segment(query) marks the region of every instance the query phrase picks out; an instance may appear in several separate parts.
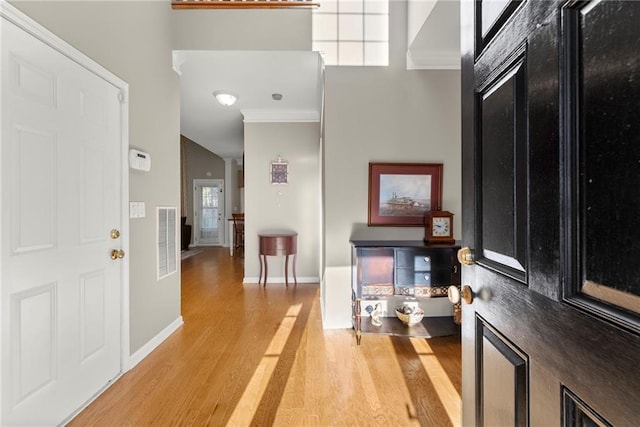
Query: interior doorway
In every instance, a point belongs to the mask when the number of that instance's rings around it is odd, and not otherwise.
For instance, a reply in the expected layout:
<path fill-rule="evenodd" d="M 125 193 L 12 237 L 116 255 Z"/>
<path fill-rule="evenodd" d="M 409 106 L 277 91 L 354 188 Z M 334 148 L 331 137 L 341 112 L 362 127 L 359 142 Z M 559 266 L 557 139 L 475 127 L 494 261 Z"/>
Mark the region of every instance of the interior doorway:
<path fill-rule="evenodd" d="M 225 240 L 224 213 L 224 198 L 223 194 L 224 180 L 218 179 L 194 179 L 194 190 L 193 196 L 194 204 L 194 246 L 218 246 L 223 245 Z"/>

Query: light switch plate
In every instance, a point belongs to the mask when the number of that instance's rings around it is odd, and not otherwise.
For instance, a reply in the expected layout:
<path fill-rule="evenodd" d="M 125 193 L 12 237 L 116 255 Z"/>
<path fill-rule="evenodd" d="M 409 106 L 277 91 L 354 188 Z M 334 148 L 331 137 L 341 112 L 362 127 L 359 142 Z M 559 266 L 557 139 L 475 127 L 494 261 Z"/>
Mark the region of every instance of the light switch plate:
<path fill-rule="evenodd" d="M 130 202 L 130 217 L 131 219 L 138 218 L 144 218 L 145 216 L 145 203 L 143 202 Z"/>

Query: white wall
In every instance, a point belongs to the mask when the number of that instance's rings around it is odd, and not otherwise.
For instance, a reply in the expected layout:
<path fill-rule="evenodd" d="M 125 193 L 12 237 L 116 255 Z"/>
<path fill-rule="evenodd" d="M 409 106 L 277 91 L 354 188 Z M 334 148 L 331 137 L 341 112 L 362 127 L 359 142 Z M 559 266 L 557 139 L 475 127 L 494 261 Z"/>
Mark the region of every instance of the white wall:
<path fill-rule="evenodd" d="M 130 349 L 133 354 L 166 328 L 180 318 L 180 272 L 160 281 L 156 280 L 156 226 L 155 211 L 157 206 L 180 206 L 179 145 L 179 107 L 180 97 L 178 76 L 172 71 L 170 6 L 168 2 L 131 1 L 123 2 L 100 1 L 84 2 L 72 1 L 68 2 L 48 1 L 44 2 L 14 1 L 15 6 L 128 83 L 130 88 L 129 121 L 131 146 L 151 153 L 152 168 L 150 173 L 130 172 L 130 196 L 132 201 L 145 201 L 147 217 L 130 221 L 130 299 Z"/>
<path fill-rule="evenodd" d="M 299 282 L 309 282 L 318 283 L 319 271 L 318 263 L 320 239 L 320 182 L 318 166 L 319 160 L 319 123 L 249 123 L 245 122 L 245 158 L 244 162 L 245 180 L 245 283 L 257 283 L 259 274 L 258 243 L 257 232 L 272 229 L 292 229 L 298 233 L 297 277 Z M 289 185 L 272 185 L 269 180 L 269 171 L 270 161 L 277 159 L 278 154 L 289 163 Z M 284 271 L 284 256 L 269 257 L 269 281 L 283 283 Z"/>
<path fill-rule="evenodd" d="M 407 3 L 399 1 L 390 1 L 390 67 L 326 67 L 324 133 L 325 269 L 321 286 L 323 298 L 323 324 L 325 328 L 351 328 L 350 285 L 350 237 L 353 231 L 367 227 L 368 187 L 368 162 L 444 163 L 443 191 L 443 208 L 454 213 L 454 230 L 456 237 L 460 238 L 461 193 L 460 71 L 407 71 L 405 61 L 407 34 Z M 371 227 L 375 233 L 397 239 L 422 240 L 423 227 Z"/>

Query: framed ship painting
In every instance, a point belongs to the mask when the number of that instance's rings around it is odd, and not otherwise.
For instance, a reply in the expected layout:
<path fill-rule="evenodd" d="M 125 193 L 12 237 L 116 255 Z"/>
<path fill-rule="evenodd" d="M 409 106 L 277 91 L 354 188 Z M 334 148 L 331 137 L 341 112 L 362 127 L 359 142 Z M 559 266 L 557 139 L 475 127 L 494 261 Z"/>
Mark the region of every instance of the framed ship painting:
<path fill-rule="evenodd" d="M 442 182 L 443 164 L 419 163 L 369 163 L 369 189 L 368 226 L 423 226 L 425 212 L 432 210 L 442 210 Z"/>

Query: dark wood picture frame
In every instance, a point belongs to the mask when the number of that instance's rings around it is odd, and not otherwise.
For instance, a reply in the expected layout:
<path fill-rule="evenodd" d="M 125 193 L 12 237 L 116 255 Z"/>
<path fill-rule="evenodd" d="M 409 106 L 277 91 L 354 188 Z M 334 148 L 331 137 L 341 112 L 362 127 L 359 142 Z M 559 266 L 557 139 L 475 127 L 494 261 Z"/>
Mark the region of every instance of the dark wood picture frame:
<path fill-rule="evenodd" d="M 369 162 L 368 222 L 368 226 L 409 226 L 422 227 L 424 223 L 424 213 L 431 210 L 442 210 L 442 183 L 443 163 L 379 163 Z"/>

